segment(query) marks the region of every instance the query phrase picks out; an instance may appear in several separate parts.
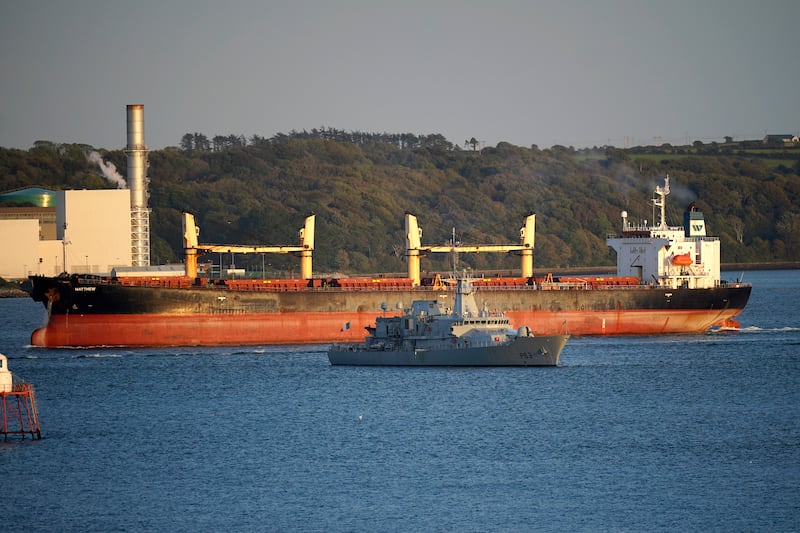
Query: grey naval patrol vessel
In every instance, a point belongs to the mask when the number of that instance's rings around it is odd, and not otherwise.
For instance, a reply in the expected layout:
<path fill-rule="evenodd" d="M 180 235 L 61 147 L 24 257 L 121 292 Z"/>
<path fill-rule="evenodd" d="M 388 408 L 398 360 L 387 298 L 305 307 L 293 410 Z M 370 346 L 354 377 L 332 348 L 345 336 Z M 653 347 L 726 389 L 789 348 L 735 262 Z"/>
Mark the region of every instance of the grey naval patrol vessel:
<path fill-rule="evenodd" d="M 453 311 L 442 309 L 436 300 L 415 300 L 410 310 L 401 316 L 377 317 L 375 326 L 367 326 L 368 335 L 363 343 L 332 345 L 328 352 L 329 361 L 333 365 L 417 366 L 557 366 L 560 355 L 568 339 L 568 335 L 535 336 L 527 325 L 514 329 L 506 316 L 489 313 L 485 307 L 479 311 L 475 300 L 474 289 L 469 279 L 465 276 L 457 278 Z"/>

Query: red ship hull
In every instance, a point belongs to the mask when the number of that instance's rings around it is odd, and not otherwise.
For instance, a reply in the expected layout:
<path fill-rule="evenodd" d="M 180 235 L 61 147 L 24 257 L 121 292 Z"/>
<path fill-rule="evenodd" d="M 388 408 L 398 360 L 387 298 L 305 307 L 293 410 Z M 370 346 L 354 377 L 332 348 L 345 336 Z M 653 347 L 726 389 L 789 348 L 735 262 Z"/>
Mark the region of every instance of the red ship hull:
<path fill-rule="evenodd" d="M 364 327 L 374 324 L 376 313 L 310 313 L 262 314 L 232 316 L 216 315 L 53 315 L 47 325 L 34 331 L 31 338 L 31 345 L 43 347 L 128 346 L 132 347 L 317 344 L 358 341 L 364 336 Z M 704 333 L 714 325 L 736 315 L 740 311 L 728 310 L 688 310 L 667 312 L 649 311 L 625 311 L 606 313 L 529 311 L 507 312 L 513 325 L 535 324 L 531 328 L 537 335 L 569 334 L 575 336 L 603 336 Z M 349 322 L 350 328 L 343 328 Z"/>
<path fill-rule="evenodd" d="M 379 313 L 398 314 L 395 303 L 411 304 L 413 300 L 428 299 L 437 300 L 444 306 L 452 306 L 452 291 L 402 286 L 394 280 L 382 280 L 373 287 L 295 287 L 259 291 L 225 288 L 165 288 L 163 282 L 151 287 L 75 279 L 36 278 L 32 296 L 46 305 L 50 311 L 47 324 L 32 333 L 31 345 L 46 347 L 127 346 L 191 346 L 317 344 L 362 340 L 365 326 L 373 325 Z M 749 298 L 750 285 L 735 284 L 709 289 L 665 289 L 642 286 L 613 286 L 618 280 L 611 278 L 596 287 L 567 290 L 544 290 L 521 284 L 518 277 L 479 287 L 478 300 L 494 312 L 506 314 L 514 326 L 528 326 L 538 335 L 601 336 L 704 333 L 713 326 L 739 314 Z"/>

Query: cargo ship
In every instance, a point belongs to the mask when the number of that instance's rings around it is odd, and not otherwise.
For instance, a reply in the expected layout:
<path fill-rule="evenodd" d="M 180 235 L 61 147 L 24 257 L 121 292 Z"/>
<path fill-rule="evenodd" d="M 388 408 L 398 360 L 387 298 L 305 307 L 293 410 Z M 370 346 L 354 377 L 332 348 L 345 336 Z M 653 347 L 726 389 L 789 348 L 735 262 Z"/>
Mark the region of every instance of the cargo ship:
<path fill-rule="evenodd" d="M 435 300 L 444 308 L 454 306 L 455 287 L 445 276 L 420 276 L 420 258 L 430 253 L 516 253 L 521 259 L 520 276 L 473 276 L 477 300 L 492 313 L 507 315 L 512 325 L 528 325 L 536 335 L 606 336 L 704 333 L 717 324 L 730 324 L 747 304 L 752 286 L 720 279 L 720 239 L 707 236 L 703 214 L 691 206 L 685 211 L 683 225 L 667 226 L 664 205 L 669 191 L 669 176 L 661 187 L 657 185 L 652 203 L 660 209 L 660 222 L 652 225 L 632 223 L 623 211 L 621 232 L 606 241 L 617 252 L 617 273 L 613 276 L 575 276 L 533 275 L 535 214 L 526 217 L 518 245 L 461 246 L 454 242 L 439 246 L 423 246 L 421 229 L 414 215 L 405 214 L 408 275 L 404 277 L 379 276 L 346 278 L 318 277 L 313 275 L 314 216 L 307 217 L 298 246 L 247 246 L 199 244 L 193 215 L 184 213 L 185 268 L 179 277 L 114 275 L 106 276 L 68 275 L 53 277 L 31 276 L 31 297 L 46 306 L 47 323 L 32 333 L 31 345 L 44 347 L 265 345 L 351 342 L 374 323 L 376 313 L 399 316 L 416 300 Z M 220 279 L 198 275 L 197 260 L 199 253 L 289 253 L 300 257 L 301 274 L 298 279 Z"/>

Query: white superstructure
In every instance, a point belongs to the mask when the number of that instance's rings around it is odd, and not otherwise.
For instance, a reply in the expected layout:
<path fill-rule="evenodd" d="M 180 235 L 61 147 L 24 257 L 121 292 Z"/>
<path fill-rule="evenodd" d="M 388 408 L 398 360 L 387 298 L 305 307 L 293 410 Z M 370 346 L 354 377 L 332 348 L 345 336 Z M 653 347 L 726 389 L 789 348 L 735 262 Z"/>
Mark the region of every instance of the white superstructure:
<path fill-rule="evenodd" d="M 632 276 L 640 278 L 643 282 L 671 288 L 710 288 L 720 285 L 720 242 L 717 237 L 707 237 L 703 214 L 690 206 L 684 214 L 684 226 L 668 226 L 665 219 L 665 198 L 670 193 L 668 175 L 664 187 L 656 187 L 653 204 L 660 209 L 660 220 L 657 226 L 629 224 L 626 211 L 622 213 L 622 236 L 607 239 L 607 244 L 617 252 L 617 275 L 622 276 Z"/>

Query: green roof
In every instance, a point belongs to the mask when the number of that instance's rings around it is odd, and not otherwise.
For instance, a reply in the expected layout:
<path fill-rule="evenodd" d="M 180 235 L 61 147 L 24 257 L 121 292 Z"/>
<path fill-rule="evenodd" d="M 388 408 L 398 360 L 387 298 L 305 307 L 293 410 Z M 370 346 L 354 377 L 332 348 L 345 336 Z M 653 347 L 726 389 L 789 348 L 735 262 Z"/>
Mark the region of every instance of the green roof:
<path fill-rule="evenodd" d="M 56 191 L 39 188 L 28 188 L 8 192 L 0 194 L 0 204 L 8 203 L 21 204 L 30 204 L 39 207 L 55 207 L 56 201 Z"/>

